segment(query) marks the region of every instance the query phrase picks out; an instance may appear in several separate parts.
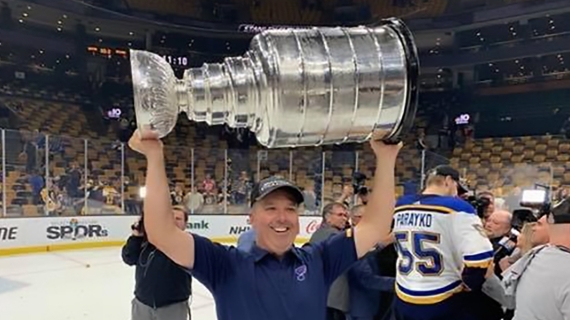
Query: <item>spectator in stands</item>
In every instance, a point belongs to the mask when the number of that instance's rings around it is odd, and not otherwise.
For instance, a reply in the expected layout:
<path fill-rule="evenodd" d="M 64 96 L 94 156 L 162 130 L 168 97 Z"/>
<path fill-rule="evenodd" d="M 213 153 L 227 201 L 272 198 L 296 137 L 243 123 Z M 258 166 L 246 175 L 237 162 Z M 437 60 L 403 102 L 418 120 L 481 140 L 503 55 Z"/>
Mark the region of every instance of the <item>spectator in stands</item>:
<path fill-rule="evenodd" d="M 238 178 L 236 182 L 236 186 L 233 188 L 234 190 L 235 203 L 239 205 L 244 204 L 246 203 L 247 197 L 250 191 L 251 187 L 251 182 L 248 175 L 246 171 L 242 171 L 239 178 Z"/>
<path fill-rule="evenodd" d="M 73 163 L 72 161 L 69 171 L 67 172 L 68 178 L 66 187 L 67 189 L 68 195 L 73 198 L 79 198 L 80 196 L 80 190 L 79 192 L 81 182 L 82 174 L 81 170 L 79 167 L 78 163 L 74 161 Z"/>
<path fill-rule="evenodd" d="M 322 215 L 323 218 L 320 226 L 313 234 L 310 239 L 309 243 L 316 244 L 325 241 L 333 235 L 341 233 L 346 228 L 348 221 L 348 216 L 347 207 L 344 203 L 334 202 L 328 204 L 323 208 Z M 345 313 L 349 311 L 349 296 L 348 281 L 345 273 L 336 279 L 331 285 L 327 301 L 327 320 L 338 320 L 345 319 Z"/>
<path fill-rule="evenodd" d="M 318 215 L 318 211 L 316 195 L 314 189 L 314 183 L 312 182 L 308 182 L 308 183 L 305 187 L 303 193 L 305 210 L 311 212 L 315 212 L 314 214 Z"/>
<path fill-rule="evenodd" d="M 191 192 L 187 193 L 183 200 L 184 204 L 184 205 L 190 213 L 194 213 L 200 211 L 204 203 L 204 196 L 200 193 L 198 191 L 196 187 L 192 187 Z"/>
<path fill-rule="evenodd" d="M 31 136 L 31 133 L 24 135 L 22 139 L 23 149 L 20 155 L 20 158 L 24 159 L 26 164 L 26 173 L 33 173 L 36 168 L 36 164 L 37 158 L 36 156 L 37 152 L 37 148 L 35 143 Z"/>
<path fill-rule="evenodd" d="M 42 176 L 40 175 L 38 171 L 34 171 L 30 176 L 29 178 L 29 182 L 31 186 L 32 191 L 33 203 L 34 205 L 38 205 L 42 204 L 41 193 L 42 190 L 44 186 L 44 180 Z"/>
<path fill-rule="evenodd" d="M 90 185 L 88 182 L 88 188 L 86 189 L 88 193 L 88 199 L 87 197 L 88 202 L 87 207 L 89 211 L 85 214 L 100 214 L 103 207 L 106 201 L 106 199 L 103 192 L 104 186 L 103 182 L 101 180 L 96 183 L 90 180 Z"/>
<path fill-rule="evenodd" d="M 171 200 L 173 205 L 182 205 L 185 196 L 181 186 L 177 184 L 174 189 L 174 190 L 171 191 Z"/>
<path fill-rule="evenodd" d="M 144 226 L 142 219 L 132 227 L 132 234 L 122 249 L 122 259 L 127 265 L 136 267 L 135 274 L 135 297 L 132 301 L 131 320 L 186 320 L 191 318 L 188 301 L 192 293 L 192 277 L 182 269 L 149 241 Z M 176 227 L 184 231 L 188 220 L 188 214 L 182 206 L 174 206 L 172 213 Z"/>
<path fill-rule="evenodd" d="M 212 178 L 211 174 L 207 173 L 203 181 L 201 187 L 201 192 L 204 196 L 205 198 L 206 204 L 212 204 L 216 203 L 216 187 L 217 189 L 216 182 Z"/>
<path fill-rule="evenodd" d="M 342 187 L 342 191 L 340 195 L 336 200 L 335 202 L 346 204 L 344 205 L 348 207 L 353 203 L 352 198 L 354 194 L 353 186 L 349 185 L 345 185 Z"/>

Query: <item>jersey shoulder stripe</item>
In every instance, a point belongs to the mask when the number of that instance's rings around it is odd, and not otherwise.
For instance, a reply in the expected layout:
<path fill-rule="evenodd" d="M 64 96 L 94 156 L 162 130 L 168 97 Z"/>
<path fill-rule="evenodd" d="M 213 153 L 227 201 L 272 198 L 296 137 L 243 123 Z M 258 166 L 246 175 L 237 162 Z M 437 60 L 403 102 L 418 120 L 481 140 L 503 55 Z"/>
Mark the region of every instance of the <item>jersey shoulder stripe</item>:
<path fill-rule="evenodd" d="M 396 213 L 404 211 L 423 211 L 435 213 L 450 214 L 454 213 L 455 211 L 451 209 L 441 206 L 424 205 L 420 204 L 415 204 L 411 205 L 405 205 L 399 206 L 395 208 L 395 213 Z"/>
<path fill-rule="evenodd" d="M 476 209 L 464 200 L 457 197 L 433 195 L 408 195 L 400 198 L 396 203 L 396 212 L 406 210 L 410 210 L 404 206 L 414 206 L 421 205 L 422 210 L 429 209 L 427 210 L 442 213 L 460 213 L 476 215 Z"/>

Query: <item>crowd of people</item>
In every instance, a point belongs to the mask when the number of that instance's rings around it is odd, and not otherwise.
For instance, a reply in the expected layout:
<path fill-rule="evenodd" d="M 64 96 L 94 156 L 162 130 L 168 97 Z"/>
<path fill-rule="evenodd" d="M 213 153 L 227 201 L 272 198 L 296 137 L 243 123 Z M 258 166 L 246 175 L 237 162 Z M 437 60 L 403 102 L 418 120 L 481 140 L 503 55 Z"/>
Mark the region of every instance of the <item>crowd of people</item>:
<path fill-rule="evenodd" d="M 133 319 L 146 319 L 151 316 L 138 316 L 141 302 L 158 319 L 187 319 L 190 313 L 179 311 L 179 317 L 173 317 L 171 305 L 186 306 L 192 291 L 183 289 L 193 277 L 212 292 L 216 303 L 218 319 L 342 319 L 424 320 L 452 319 L 495 320 L 570 319 L 570 287 L 566 279 L 569 247 L 570 206 L 565 199 L 548 211 L 531 211 L 535 218 L 516 225 L 512 212 L 503 205 L 497 205 L 491 192 L 478 195 L 487 200 L 474 205 L 466 200 L 468 193 L 458 171 L 447 165 L 436 166 L 427 174 L 423 191 L 419 194 L 405 195 L 395 202 L 394 169 L 399 147 L 376 141 L 371 143 L 376 156 L 376 172 L 373 178 L 374 188 L 364 195 L 346 188 L 341 197 L 325 205 L 322 210 L 322 222 L 307 244 L 297 248 L 293 243 L 299 232 L 299 210 L 306 197 L 298 186 L 278 176 L 269 177 L 252 186 L 249 198 L 251 229 L 240 236 L 236 247 L 217 244 L 197 234 L 187 233 L 178 225 L 188 219 L 188 210 L 172 204 L 163 163 L 162 145 L 153 132 L 133 135 L 129 146 L 146 156 L 148 163 L 146 181 L 149 194 L 144 202 L 143 229 L 133 226 L 133 235 L 123 250 L 125 263 L 137 266 L 137 284 L 133 306 Z M 156 262 L 155 272 L 141 273 L 152 268 L 151 262 L 140 255 L 138 259 L 126 258 L 126 252 L 132 252 L 132 237 L 141 237 L 145 240 L 136 240 L 136 246 L 158 252 L 176 272 L 167 272 L 162 263 Z M 164 290 L 170 285 L 178 284 L 179 290 Z M 172 303 L 155 305 L 156 298 Z M 169 299 L 169 292 L 173 295 L 185 293 Z"/>

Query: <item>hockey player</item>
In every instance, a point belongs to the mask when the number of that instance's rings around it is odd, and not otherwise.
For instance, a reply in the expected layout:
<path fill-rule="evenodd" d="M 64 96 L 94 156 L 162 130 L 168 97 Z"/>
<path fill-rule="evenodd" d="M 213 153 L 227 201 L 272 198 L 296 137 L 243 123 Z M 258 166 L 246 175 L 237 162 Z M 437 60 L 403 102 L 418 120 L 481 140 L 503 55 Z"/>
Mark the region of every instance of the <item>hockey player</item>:
<path fill-rule="evenodd" d="M 458 197 L 459 193 L 468 192 L 461 183 L 458 171 L 449 166 L 442 165 L 431 170 L 426 178 L 426 187 L 422 194 L 405 196 L 397 202 L 394 217 L 394 233 L 398 251 L 395 312 L 398 320 L 463 320 L 461 298 L 456 294 L 466 290 L 480 290 L 485 278 L 485 274 L 493 256 L 492 246 L 485 233 L 480 219 L 471 205 Z"/>

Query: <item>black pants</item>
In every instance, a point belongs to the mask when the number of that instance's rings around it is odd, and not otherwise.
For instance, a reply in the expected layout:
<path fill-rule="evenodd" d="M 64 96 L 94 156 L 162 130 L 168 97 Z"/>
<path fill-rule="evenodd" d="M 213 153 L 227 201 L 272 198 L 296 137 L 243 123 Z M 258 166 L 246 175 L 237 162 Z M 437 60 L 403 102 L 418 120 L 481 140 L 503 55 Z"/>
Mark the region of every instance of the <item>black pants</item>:
<path fill-rule="evenodd" d="M 345 313 L 339 310 L 332 308 L 328 308 L 327 306 L 327 320 L 345 320 L 346 318 Z"/>
<path fill-rule="evenodd" d="M 441 302 L 429 305 L 420 305 L 408 303 L 396 297 L 394 312 L 397 320 L 465 320 L 470 319 L 465 317 L 462 308 L 462 299 L 456 295 Z"/>

